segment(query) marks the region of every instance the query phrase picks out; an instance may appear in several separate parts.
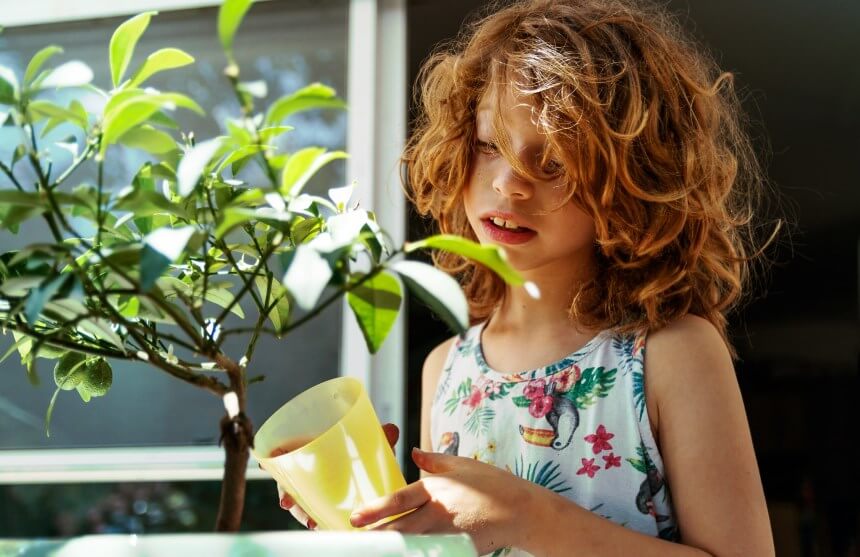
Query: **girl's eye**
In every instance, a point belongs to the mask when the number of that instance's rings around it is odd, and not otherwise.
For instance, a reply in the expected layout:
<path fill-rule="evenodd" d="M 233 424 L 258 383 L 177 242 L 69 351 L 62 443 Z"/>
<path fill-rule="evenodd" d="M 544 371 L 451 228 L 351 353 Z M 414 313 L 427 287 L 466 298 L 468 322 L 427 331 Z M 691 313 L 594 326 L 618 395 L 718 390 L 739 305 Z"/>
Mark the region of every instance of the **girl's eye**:
<path fill-rule="evenodd" d="M 550 160 L 541 168 L 541 172 L 548 176 L 555 176 L 561 173 L 563 169 L 563 165 L 559 162 L 555 160 Z"/>
<path fill-rule="evenodd" d="M 498 148 L 494 143 L 477 140 L 476 143 L 477 150 L 482 153 L 490 155 L 494 155 L 498 152 Z"/>

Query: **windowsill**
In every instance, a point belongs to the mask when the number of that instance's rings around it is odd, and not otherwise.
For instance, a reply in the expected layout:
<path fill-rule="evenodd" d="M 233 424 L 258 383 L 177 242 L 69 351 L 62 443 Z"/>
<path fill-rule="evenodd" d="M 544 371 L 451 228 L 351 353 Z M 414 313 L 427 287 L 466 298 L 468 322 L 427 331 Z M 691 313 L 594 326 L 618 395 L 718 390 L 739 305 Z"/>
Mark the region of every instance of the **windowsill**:
<path fill-rule="evenodd" d="M 223 474 L 224 451 L 218 447 L 169 446 L 159 447 L 17 450 L 0 450 L 0 484 L 30 484 L 88 482 L 220 480 Z M 264 479 L 270 476 L 258 468 L 252 457 L 249 461 L 247 479 Z"/>

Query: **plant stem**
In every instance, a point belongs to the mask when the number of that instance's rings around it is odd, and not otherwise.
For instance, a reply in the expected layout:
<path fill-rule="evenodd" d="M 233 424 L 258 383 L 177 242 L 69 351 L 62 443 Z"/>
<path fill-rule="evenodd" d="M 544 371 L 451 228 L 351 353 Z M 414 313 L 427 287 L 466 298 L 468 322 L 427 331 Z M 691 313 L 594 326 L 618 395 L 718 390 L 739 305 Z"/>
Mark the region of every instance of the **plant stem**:
<path fill-rule="evenodd" d="M 97 178 L 96 223 L 97 227 L 95 241 L 95 246 L 101 248 L 101 236 L 103 223 L 102 218 L 103 218 L 101 205 L 102 201 L 103 182 L 104 164 L 104 160 L 103 156 L 97 156 Z M 99 143 L 101 142 L 101 138 L 99 138 Z"/>
<path fill-rule="evenodd" d="M 24 189 L 18 181 L 13 172 L 11 168 L 7 167 L 4 163 L 0 161 L 0 170 L 2 170 L 16 187 L 20 191 L 25 191 Z"/>
<path fill-rule="evenodd" d="M 86 148 L 72 163 L 63 173 L 59 175 L 50 187 L 50 189 L 54 189 L 60 185 L 73 172 L 86 160 L 93 150 L 93 143 L 88 143 Z"/>
<path fill-rule="evenodd" d="M 239 404 L 239 414 L 234 417 L 225 416 L 220 422 L 221 438 L 225 451 L 225 465 L 218 516 L 216 522 L 216 531 L 235 532 L 239 530 L 244 506 L 246 487 L 246 474 L 250 448 L 253 444 L 253 427 L 245 412 L 246 394 L 244 379 L 244 369 L 221 352 L 214 356 L 216 363 L 227 372 L 230 382 L 230 388 L 236 394 Z"/>

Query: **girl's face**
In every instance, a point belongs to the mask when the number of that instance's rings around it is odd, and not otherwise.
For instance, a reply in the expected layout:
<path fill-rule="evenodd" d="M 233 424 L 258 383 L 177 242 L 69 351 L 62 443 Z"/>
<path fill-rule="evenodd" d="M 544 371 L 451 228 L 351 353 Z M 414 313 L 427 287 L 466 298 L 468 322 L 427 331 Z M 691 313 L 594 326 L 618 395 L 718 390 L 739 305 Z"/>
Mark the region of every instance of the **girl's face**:
<path fill-rule="evenodd" d="M 476 144 L 472 157 L 471 170 L 463 196 L 466 214 L 471 226 L 481 243 L 493 243 L 504 247 L 513 266 L 523 272 L 541 270 L 545 272 L 579 275 L 592 269 L 595 259 L 595 231 L 593 219 L 569 200 L 562 204 L 568 191 L 560 163 L 544 152 L 550 148 L 544 135 L 532 121 L 532 106 L 513 95 L 506 86 L 497 92 L 491 90 L 481 98 L 476 114 Z M 502 110 L 511 148 L 523 166 L 527 167 L 538 179 L 532 179 L 519 175 L 498 149 L 493 123 L 497 106 Z M 496 94 L 504 95 L 499 105 L 495 98 Z"/>

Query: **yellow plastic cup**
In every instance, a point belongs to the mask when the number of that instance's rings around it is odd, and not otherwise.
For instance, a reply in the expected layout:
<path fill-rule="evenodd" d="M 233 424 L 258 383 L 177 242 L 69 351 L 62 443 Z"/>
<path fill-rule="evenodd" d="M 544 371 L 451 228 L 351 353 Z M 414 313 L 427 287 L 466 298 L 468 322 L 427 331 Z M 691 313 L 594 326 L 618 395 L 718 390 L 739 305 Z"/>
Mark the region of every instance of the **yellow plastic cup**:
<path fill-rule="evenodd" d="M 255 435 L 252 453 L 259 463 L 316 523 L 321 530 L 356 530 L 349 524 L 349 515 L 358 507 L 404 487 L 406 483 L 368 396 L 360 381 L 347 377 L 339 377 L 319 384 L 305 391 L 286 403 L 263 424 Z M 270 456 L 274 450 L 289 446 L 290 452 L 274 457 Z"/>

